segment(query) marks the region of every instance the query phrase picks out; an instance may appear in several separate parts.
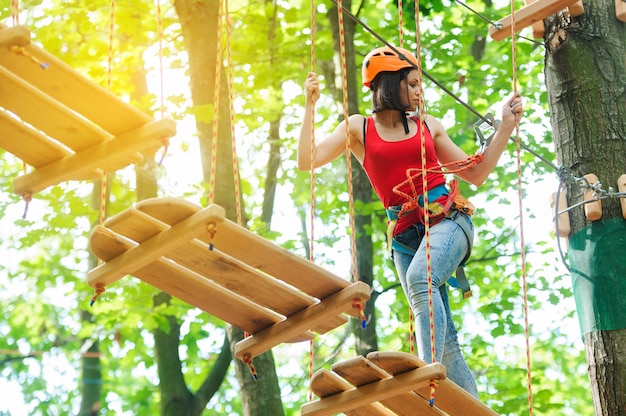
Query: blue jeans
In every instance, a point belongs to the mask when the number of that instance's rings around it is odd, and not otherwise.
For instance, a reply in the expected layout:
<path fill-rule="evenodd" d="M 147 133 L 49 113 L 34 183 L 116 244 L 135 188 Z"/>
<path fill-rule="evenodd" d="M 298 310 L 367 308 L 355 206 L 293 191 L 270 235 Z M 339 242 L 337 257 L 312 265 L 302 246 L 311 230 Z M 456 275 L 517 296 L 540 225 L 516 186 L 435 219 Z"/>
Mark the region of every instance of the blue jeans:
<path fill-rule="evenodd" d="M 476 383 L 463 357 L 458 343 L 457 332 L 451 315 L 446 282 L 453 274 L 470 249 L 468 239 L 460 225 L 453 220 L 446 218 L 430 228 L 430 245 L 435 348 L 436 361 L 440 362 L 447 368 L 447 376 L 458 385 L 474 396 L 478 397 Z M 394 238 L 403 245 L 417 249 L 415 256 L 394 249 L 392 254 L 402 287 L 415 316 L 418 351 L 420 358 L 428 363 L 432 362 L 431 348 L 427 266 L 426 261 L 426 242 L 424 238 L 424 225 L 416 224 Z M 471 219 L 468 215 L 459 213 L 458 221 L 467 221 L 472 231 Z"/>

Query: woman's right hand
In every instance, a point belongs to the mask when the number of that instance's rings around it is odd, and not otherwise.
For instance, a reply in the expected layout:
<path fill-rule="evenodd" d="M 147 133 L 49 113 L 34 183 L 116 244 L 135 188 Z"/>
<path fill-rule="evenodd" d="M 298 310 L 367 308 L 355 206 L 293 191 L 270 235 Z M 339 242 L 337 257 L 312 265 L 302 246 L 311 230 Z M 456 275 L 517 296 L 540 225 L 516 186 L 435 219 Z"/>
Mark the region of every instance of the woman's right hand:
<path fill-rule="evenodd" d="M 305 81 L 304 85 L 306 96 L 306 103 L 309 104 L 309 103 L 314 105 L 320 97 L 320 92 L 319 83 L 317 78 L 317 74 L 314 72 L 309 72 Z"/>

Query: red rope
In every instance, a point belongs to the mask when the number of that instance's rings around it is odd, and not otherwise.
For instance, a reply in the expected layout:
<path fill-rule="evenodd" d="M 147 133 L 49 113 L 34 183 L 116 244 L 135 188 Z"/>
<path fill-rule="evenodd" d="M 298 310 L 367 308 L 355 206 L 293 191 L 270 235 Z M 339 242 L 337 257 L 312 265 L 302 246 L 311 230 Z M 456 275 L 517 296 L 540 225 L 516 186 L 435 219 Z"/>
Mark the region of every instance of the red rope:
<path fill-rule="evenodd" d="M 111 3 L 109 31 L 108 59 L 107 70 L 107 90 L 111 92 L 112 78 L 113 57 L 114 53 L 113 46 L 115 30 L 115 1 L 113 0 Z M 106 219 L 107 199 L 107 195 L 108 179 L 106 171 L 102 170 L 101 178 L 100 199 L 100 206 L 99 221 L 100 225 L 103 225 Z M 90 302 L 90 306 L 92 306 L 100 295 L 105 291 L 104 284 L 98 283 L 95 288 L 95 293 Z M 103 263 L 103 259 L 98 259 L 98 265 Z"/>
<path fill-rule="evenodd" d="M 426 174 L 422 174 L 422 189 L 426 191 L 423 192 L 424 214 L 423 222 L 425 227 L 425 233 L 424 237 L 425 245 L 428 288 L 429 322 L 431 351 L 432 363 L 436 362 L 436 351 L 434 321 L 433 291 L 432 276 L 431 246 L 430 243 L 430 218 L 428 208 L 429 204 L 428 197 L 428 183 Z M 425 124 L 424 101 L 423 95 L 422 80 L 421 47 L 420 19 L 419 18 L 419 0 L 415 0 L 415 7 L 416 33 L 416 45 L 417 47 L 416 56 L 418 63 L 417 67 L 418 75 L 418 83 L 420 90 L 418 107 L 421 148 L 421 157 L 422 167 L 426 166 Z M 430 406 L 434 405 L 436 385 L 435 379 L 430 379 Z M 410 185 L 414 186 L 412 180 Z"/>
<path fill-rule="evenodd" d="M 157 0 L 157 25 L 159 57 L 159 70 L 160 92 L 160 118 L 163 119 L 165 114 L 164 93 L 164 76 L 163 53 L 163 30 L 162 13 L 161 4 L 160 0 Z M 161 165 L 166 157 L 169 144 L 169 140 L 166 140 L 162 154 L 158 164 Z"/>
<path fill-rule="evenodd" d="M 250 355 L 248 354 L 242 358 L 242 362 L 247 365 L 251 374 L 255 381 L 258 379 L 258 375 L 256 370 L 254 366 Z"/>
<path fill-rule="evenodd" d="M 403 33 L 403 2 L 402 0 L 398 0 L 397 2 L 398 8 L 399 32 L 399 46 L 402 47 L 404 46 Z"/>
<path fill-rule="evenodd" d="M 232 139 L 232 158 L 234 179 L 235 195 L 235 201 L 237 222 L 240 226 L 242 223 L 241 191 L 240 187 L 239 174 L 235 129 L 235 116 L 233 90 L 233 78 L 231 60 L 231 49 L 230 34 L 231 26 L 228 17 L 228 0 L 225 0 L 226 24 L 227 65 L 228 71 L 228 87 L 229 91 L 230 113 L 231 141 Z"/>
<path fill-rule="evenodd" d="M 161 4 L 160 0 L 157 0 L 157 27 L 158 39 L 159 61 L 159 70 L 160 92 L 160 114 L 161 118 L 164 118 L 165 109 L 164 100 L 164 91 L 163 50 L 163 30 L 162 13 Z"/>
<path fill-rule="evenodd" d="M 310 159 L 310 194 L 309 198 L 310 232 L 310 238 L 309 261 L 314 262 L 315 257 L 314 253 L 315 241 L 314 227 L 315 219 L 315 168 L 314 170 L 316 156 L 315 135 L 315 106 L 311 105 L 311 115 L 310 134 L 311 142 L 310 146 L 311 150 Z M 310 1 L 311 8 L 310 13 L 311 17 L 310 28 L 311 49 L 310 53 L 311 59 L 311 72 L 315 71 L 316 67 L 315 46 L 315 19 L 316 15 L 315 0 Z M 314 374 L 314 361 L 315 341 L 313 337 L 309 343 L 309 385 L 308 400 L 313 401 L 312 379 Z"/>
<path fill-rule="evenodd" d="M 410 168 L 406 170 L 407 179 L 394 187 L 393 192 L 398 195 L 402 196 L 407 199 L 401 211 L 400 216 L 406 212 L 415 209 L 420 209 L 419 199 L 422 194 L 416 190 L 415 181 L 420 175 L 424 179 L 427 172 L 433 173 L 450 174 L 457 173 L 470 168 L 482 162 L 482 154 L 477 153 L 462 161 L 457 161 L 431 168 Z M 451 183 L 455 188 L 453 189 L 448 202 L 450 205 L 456 193 L 456 182 Z M 408 184 L 412 194 L 412 196 L 401 190 Z M 457 166 L 457 169 L 448 169 L 452 165 Z M 427 207 L 426 199 L 427 195 L 422 206 Z"/>
<path fill-rule="evenodd" d="M 211 162 L 209 180 L 209 186 L 208 203 L 213 205 L 215 198 L 216 166 L 217 162 L 218 127 L 219 118 L 220 84 L 222 61 L 222 31 L 223 9 L 223 3 L 220 1 L 218 13 L 218 23 L 216 47 L 217 47 L 216 56 L 216 63 L 214 85 L 214 93 L 212 129 Z"/>
<path fill-rule="evenodd" d="M 343 0 L 338 0 L 337 5 L 340 42 L 341 69 L 342 75 L 343 103 L 346 143 L 345 149 L 348 181 L 349 207 L 349 211 L 351 234 L 351 238 L 353 278 L 355 282 L 359 280 L 356 247 L 356 235 L 354 205 L 352 165 L 351 161 L 350 144 L 349 111 L 346 58 L 345 47 L 345 37 L 343 13 Z"/>
<path fill-rule="evenodd" d="M 516 135 L 516 148 L 517 170 L 519 221 L 520 233 L 521 257 L 522 280 L 523 300 L 523 307 L 525 331 L 526 360 L 527 368 L 527 385 L 528 395 L 529 415 L 532 416 L 533 411 L 532 373 L 530 339 L 527 284 L 526 256 L 525 249 L 524 220 L 523 197 L 523 190 L 521 164 L 521 144 L 519 130 L 519 125 L 517 122 L 515 127 Z M 517 57 L 516 50 L 515 7 L 514 0 L 510 0 L 511 12 L 511 28 L 512 50 L 513 94 L 517 96 Z"/>
<path fill-rule="evenodd" d="M 11 13 L 13 27 L 19 25 L 19 1 L 17 0 L 11 0 Z"/>

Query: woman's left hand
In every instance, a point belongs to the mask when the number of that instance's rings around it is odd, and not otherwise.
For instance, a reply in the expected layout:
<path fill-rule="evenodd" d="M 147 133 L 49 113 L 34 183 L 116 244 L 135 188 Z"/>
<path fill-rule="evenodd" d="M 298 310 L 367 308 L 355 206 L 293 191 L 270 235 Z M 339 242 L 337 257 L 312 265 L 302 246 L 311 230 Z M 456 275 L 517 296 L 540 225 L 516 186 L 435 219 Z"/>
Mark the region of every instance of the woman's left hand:
<path fill-rule="evenodd" d="M 516 95 L 508 99 L 503 106 L 502 111 L 502 123 L 514 125 L 520 121 L 523 115 L 523 103 L 520 94 L 516 94 Z"/>

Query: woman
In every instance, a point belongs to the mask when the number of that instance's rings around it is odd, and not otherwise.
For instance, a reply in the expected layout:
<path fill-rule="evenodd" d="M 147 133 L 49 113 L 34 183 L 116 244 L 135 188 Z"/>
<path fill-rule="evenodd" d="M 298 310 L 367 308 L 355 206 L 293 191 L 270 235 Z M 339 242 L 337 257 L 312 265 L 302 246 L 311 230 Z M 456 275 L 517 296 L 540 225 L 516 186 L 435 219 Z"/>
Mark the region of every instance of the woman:
<path fill-rule="evenodd" d="M 439 166 L 467 159 L 468 155 L 451 140 L 440 123 L 428 114 L 423 123 L 416 117 L 407 117 L 407 113 L 417 110 L 420 100 L 418 61 L 412 53 L 402 48 L 381 47 L 374 50 L 365 57 L 362 68 L 363 83 L 372 93 L 373 115 L 369 117 L 356 114 L 349 117 L 349 130 L 347 139 L 345 121 L 341 122 L 332 133 L 315 145 L 315 165 L 311 167 L 311 111 L 320 96 L 320 89 L 316 74 L 310 71 L 305 82 L 306 99 L 305 110 L 298 146 L 298 168 L 304 170 L 319 167 L 337 158 L 345 149 L 345 140 L 349 139 L 349 148 L 363 166 L 375 191 L 389 213 L 392 239 L 392 255 L 402 286 L 416 319 L 416 334 L 420 358 L 431 363 L 431 353 L 428 281 L 424 227 L 422 177 L 418 173 L 411 185 L 407 180 L 407 169 L 419 173 L 422 168 L 421 144 L 423 135 L 426 149 L 427 186 L 430 232 L 431 275 L 433 288 L 433 304 L 436 359 L 446 366 L 448 377 L 471 394 L 477 397 L 476 383 L 462 355 L 457 339 L 457 334 L 450 312 L 446 282 L 470 253 L 473 228 L 469 210 L 463 210 L 456 194 L 455 180 L 447 187 L 444 174 L 431 170 Z M 460 178 L 474 185 L 481 185 L 496 165 L 523 113 L 521 97 L 517 96 L 507 99 L 502 108 L 501 123 L 482 156 L 483 161 L 455 174 Z M 416 197 L 411 206 L 407 197 Z"/>

